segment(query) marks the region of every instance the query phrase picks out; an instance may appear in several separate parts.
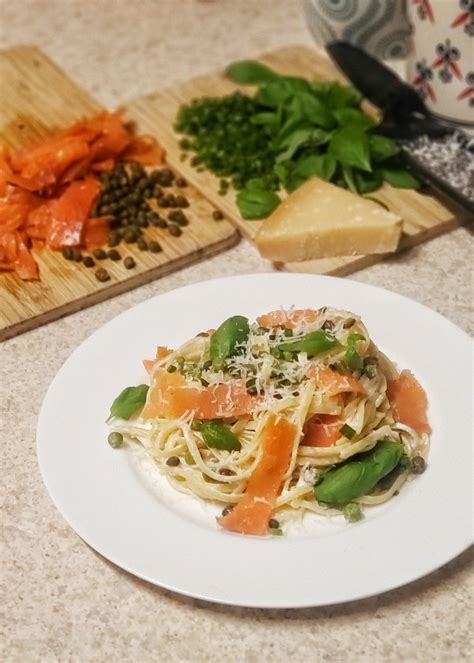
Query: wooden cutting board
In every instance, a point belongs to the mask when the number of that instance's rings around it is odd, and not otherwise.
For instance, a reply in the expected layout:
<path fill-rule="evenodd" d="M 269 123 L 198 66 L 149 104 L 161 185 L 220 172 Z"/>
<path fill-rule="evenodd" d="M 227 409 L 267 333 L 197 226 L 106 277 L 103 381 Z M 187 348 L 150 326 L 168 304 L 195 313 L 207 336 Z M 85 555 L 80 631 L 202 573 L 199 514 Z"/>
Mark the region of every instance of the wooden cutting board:
<path fill-rule="evenodd" d="M 112 277 L 109 282 L 101 283 L 95 278 L 93 269 L 65 260 L 59 252 L 47 250 L 35 254 L 40 270 L 41 282 L 24 282 L 12 273 L 0 272 L 0 341 L 138 286 L 232 246 L 240 239 L 237 230 L 226 221 L 215 222 L 211 216 L 215 208 L 210 201 L 191 185 L 179 191 L 185 194 L 191 205 L 185 212 L 191 222 L 178 239 L 160 229 L 147 230 L 147 236 L 159 241 L 163 248 L 161 253 L 140 252 L 133 244 L 118 248 L 123 256 L 132 255 L 138 266 L 133 270 L 127 270 L 121 262 L 107 261 L 106 267 Z M 35 47 L 17 47 L 0 52 L 0 88 L 3 92 L 0 107 L 0 144 L 13 148 L 29 143 L 55 129 L 66 127 L 75 121 L 99 111 L 101 106 Z M 153 116 L 142 126 L 137 126 L 138 133 L 153 133 L 160 141 L 162 117 Z"/>
<path fill-rule="evenodd" d="M 178 135 L 172 129 L 179 106 L 199 97 L 226 95 L 238 89 L 251 94 L 256 90 L 254 86 L 239 86 L 228 80 L 222 72 L 214 72 L 133 101 L 126 107 L 131 116 L 143 123 L 162 118 L 160 138 L 167 151 L 169 162 L 191 182 L 214 204 L 221 208 L 247 239 L 253 240 L 261 222 L 242 220 L 235 202 L 235 192 L 231 190 L 224 196 L 218 195 L 219 179 L 207 171 L 199 172 L 189 164 L 189 160 L 182 161 Z M 397 189 L 384 185 L 375 195 L 404 220 L 404 232 L 399 248 L 406 248 L 425 241 L 454 228 L 457 224 L 452 212 L 434 198 L 414 191 Z M 343 76 L 324 54 L 303 46 L 289 46 L 263 55 L 257 59 L 284 74 L 302 76 L 315 80 L 337 80 L 348 83 Z M 277 267 L 291 271 L 345 275 L 379 261 L 384 257 L 371 255 L 317 260 L 299 263 L 278 264 Z M 375 109 L 367 104 L 367 110 L 375 115 Z"/>

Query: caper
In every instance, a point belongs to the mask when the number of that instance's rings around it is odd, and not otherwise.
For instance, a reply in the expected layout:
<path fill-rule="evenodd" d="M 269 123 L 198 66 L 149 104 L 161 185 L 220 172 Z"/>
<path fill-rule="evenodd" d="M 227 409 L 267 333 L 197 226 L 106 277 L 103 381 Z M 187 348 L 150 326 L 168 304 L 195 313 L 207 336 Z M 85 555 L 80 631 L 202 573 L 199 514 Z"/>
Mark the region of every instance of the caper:
<path fill-rule="evenodd" d="M 412 472 L 415 474 L 422 474 L 426 469 L 426 463 L 423 457 L 419 455 L 414 457 L 413 457 L 411 465 Z"/>
<path fill-rule="evenodd" d="M 72 259 L 76 262 L 81 262 L 83 259 L 82 253 L 78 250 L 77 249 L 73 249 Z"/>
<path fill-rule="evenodd" d="M 274 518 L 271 518 L 268 523 L 268 527 L 272 529 L 278 529 L 280 526 L 280 524 L 278 520 Z"/>
<path fill-rule="evenodd" d="M 187 182 L 184 178 L 180 177 L 179 176 L 176 180 L 176 186 L 181 187 L 185 187 L 187 186 Z"/>
<path fill-rule="evenodd" d="M 355 325 L 356 320 L 353 318 L 348 318 L 343 324 L 343 328 L 346 329 L 348 329 Z"/>
<path fill-rule="evenodd" d="M 173 223 L 168 225 L 168 230 L 171 235 L 172 235 L 176 237 L 180 236 L 182 233 L 181 227 L 177 224 Z"/>
<path fill-rule="evenodd" d="M 183 226 L 188 225 L 189 222 L 185 214 L 180 210 L 175 210 L 171 212 L 170 212 L 168 216 L 169 221 L 178 223 L 178 224 Z"/>
<path fill-rule="evenodd" d="M 136 268 L 136 262 L 133 257 L 129 256 L 127 257 L 126 257 L 124 261 L 124 265 L 126 269 L 133 269 L 135 266 Z"/>
<path fill-rule="evenodd" d="M 232 470 L 228 468 L 223 468 L 219 470 L 219 474 L 220 474 L 223 476 L 235 476 L 235 472 Z"/>
<path fill-rule="evenodd" d="M 121 256 L 119 252 L 115 249 L 110 249 L 107 253 L 108 258 L 114 261 L 117 261 L 121 259 Z"/>
<path fill-rule="evenodd" d="M 180 458 L 177 456 L 171 456 L 166 460 L 166 464 L 171 467 L 175 467 L 179 465 L 180 463 Z"/>
<path fill-rule="evenodd" d="M 95 262 L 91 256 L 85 256 L 83 259 L 83 264 L 87 267 L 89 268 L 94 266 L 95 264 Z"/>
<path fill-rule="evenodd" d="M 202 421 L 198 419 L 193 419 L 192 423 L 191 424 L 191 428 L 193 431 L 197 431 L 201 430 L 202 426 Z"/>
<path fill-rule="evenodd" d="M 189 207 L 189 203 L 187 199 L 183 196 L 179 195 L 175 197 L 175 205 L 180 208 L 185 208 Z"/>
<path fill-rule="evenodd" d="M 102 260 L 106 258 L 108 256 L 107 255 L 104 249 L 98 248 L 93 253 L 94 257 L 98 260 Z"/>
<path fill-rule="evenodd" d="M 140 237 L 137 241 L 137 248 L 143 251 L 147 251 L 149 247 L 147 242 L 144 238 Z"/>
<path fill-rule="evenodd" d="M 62 250 L 62 254 L 64 258 L 68 260 L 72 260 L 73 258 L 73 249 L 70 247 L 64 247 Z"/>
<path fill-rule="evenodd" d="M 153 218 L 152 223 L 157 227 L 163 228 L 167 228 L 168 226 L 168 222 L 157 214 Z"/>
<path fill-rule="evenodd" d="M 157 200 L 158 204 L 161 208 L 166 208 L 170 207 L 168 200 L 166 196 L 163 196 Z"/>
<path fill-rule="evenodd" d="M 224 219 L 224 217 L 223 213 L 219 210 L 214 210 L 212 214 L 212 216 L 215 221 L 219 221 Z"/>
<path fill-rule="evenodd" d="M 108 272 L 103 268 L 99 268 L 95 273 L 95 275 L 98 281 L 103 282 L 110 280 L 110 276 Z"/>
<path fill-rule="evenodd" d="M 121 447 L 123 443 L 123 436 L 121 433 L 117 432 L 111 432 L 108 436 L 108 442 L 111 447 L 115 449 Z"/>
<path fill-rule="evenodd" d="M 150 242 L 149 243 L 149 250 L 153 253 L 158 253 L 162 251 L 162 248 L 158 241 L 152 241 Z"/>
<path fill-rule="evenodd" d="M 173 172 L 170 168 L 165 167 L 158 171 L 160 176 L 162 179 L 166 179 L 170 181 L 174 181 L 175 176 Z"/>
<path fill-rule="evenodd" d="M 168 373 L 172 373 L 176 372 L 177 368 L 178 367 L 173 364 L 171 364 L 167 367 L 167 371 Z"/>
<path fill-rule="evenodd" d="M 137 241 L 138 235 L 136 231 L 130 228 L 124 233 L 124 238 L 125 242 L 129 243 L 133 243 Z"/>

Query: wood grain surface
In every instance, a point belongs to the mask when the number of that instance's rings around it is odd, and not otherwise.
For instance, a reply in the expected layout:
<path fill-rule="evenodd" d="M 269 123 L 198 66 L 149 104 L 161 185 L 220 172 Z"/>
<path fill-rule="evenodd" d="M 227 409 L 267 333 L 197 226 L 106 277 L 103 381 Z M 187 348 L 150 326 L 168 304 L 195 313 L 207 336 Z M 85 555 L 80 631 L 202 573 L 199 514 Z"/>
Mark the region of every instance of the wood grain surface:
<path fill-rule="evenodd" d="M 246 238 L 252 241 L 262 221 L 246 221 L 241 218 L 235 202 L 235 193 L 231 188 L 225 196 L 218 195 L 219 179 L 207 171 L 198 172 L 187 159 L 183 162 L 179 145 L 180 136 L 173 131 L 173 124 L 180 105 L 205 96 L 222 96 L 238 89 L 252 94 L 254 87 L 237 85 L 227 79 L 223 71 L 210 74 L 198 77 L 164 90 L 135 100 L 127 105 L 127 112 L 143 124 L 150 122 L 158 123 L 161 129 L 160 138 L 167 151 L 169 163 L 204 194 L 212 203 L 221 208 Z M 410 190 L 395 189 L 385 183 L 380 190 L 371 194 L 385 203 L 393 211 L 404 219 L 403 234 L 399 248 L 406 248 L 428 240 L 457 226 L 453 213 L 433 197 Z M 304 76 L 313 80 L 337 80 L 347 82 L 339 70 L 321 53 L 304 46 L 288 46 L 263 55 L 258 59 L 284 74 Z M 290 271 L 345 275 L 379 261 L 385 257 L 380 255 L 366 255 L 316 260 L 297 263 L 277 264 L 276 267 Z M 376 115 L 375 109 L 366 103 L 364 107 L 370 113 Z"/>
<path fill-rule="evenodd" d="M 178 191 L 184 193 L 190 202 L 190 207 L 185 211 L 190 223 L 179 238 L 173 237 L 166 231 L 156 228 L 147 231 L 147 237 L 158 240 L 164 251 L 155 254 L 138 250 L 135 245 L 120 245 L 121 256 L 132 255 L 138 264 L 134 270 L 127 270 L 121 262 L 107 261 L 106 267 L 111 276 L 110 282 L 100 283 L 94 276 L 94 270 L 80 264 L 66 261 L 60 253 L 48 250 L 33 251 L 40 268 L 41 281 L 25 282 L 12 273 L 0 272 L 0 341 L 155 279 L 231 246 L 238 241 L 239 233 L 225 220 L 217 222 L 212 219 L 213 204 L 191 185 Z M 0 107 L 0 144 L 13 148 L 26 144 L 56 129 L 66 127 L 75 121 L 99 111 L 100 105 L 67 77 L 68 76 L 35 47 L 17 47 L 0 52 L 0 85 L 2 100 Z M 137 131 L 152 133 L 161 140 L 161 120 L 152 115 L 143 127 L 137 124 Z"/>

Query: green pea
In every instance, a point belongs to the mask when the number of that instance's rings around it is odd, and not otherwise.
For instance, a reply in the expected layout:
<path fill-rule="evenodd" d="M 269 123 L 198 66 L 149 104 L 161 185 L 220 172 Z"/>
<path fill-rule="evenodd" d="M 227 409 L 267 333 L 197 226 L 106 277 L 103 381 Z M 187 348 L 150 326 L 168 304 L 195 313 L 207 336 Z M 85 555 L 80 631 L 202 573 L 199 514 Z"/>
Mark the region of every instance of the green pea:
<path fill-rule="evenodd" d="M 115 449 L 121 447 L 123 443 L 123 436 L 121 433 L 117 432 L 111 432 L 108 436 L 108 442 L 111 447 Z"/>
<path fill-rule="evenodd" d="M 343 512 L 345 519 L 349 522 L 356 522 L 362 519 L 363 515 L 359 504 L 355 503 L 348 503 L 344 508 Z"/>

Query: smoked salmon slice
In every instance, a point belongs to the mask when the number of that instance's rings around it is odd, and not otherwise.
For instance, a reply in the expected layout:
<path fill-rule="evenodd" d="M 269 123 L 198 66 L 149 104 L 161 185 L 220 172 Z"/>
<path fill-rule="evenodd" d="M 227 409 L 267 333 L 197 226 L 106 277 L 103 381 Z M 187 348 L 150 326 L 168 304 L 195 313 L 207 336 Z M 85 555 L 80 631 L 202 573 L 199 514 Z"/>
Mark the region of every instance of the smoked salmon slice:
<path fill-rule="evenodd" d="M 38 278 L 38 268 L 33 266 L 34 259 L 30 252 L 32 240 L 39 240 L 54 250 L 72 246 L 84 246 L 90 249 L 105 244 L 108 232 L 108 218 L 91 218 L 93 205 L 100 192 L 100 185 L 95 172 L 113 168 L 117 161 L 139 161 L 145 165 L 162 164 L 165 152 L 152 136 L 134 136 L 123 120 L 120 112 L 110 113 L 104 111 L 93 117 L 77 123 L 67 129 L 49 135 L 10 154 L 0 147 L 0 270 L 13 270 L 22 278 Z"/>
<path fill-rule="evenodd" d="M 157 350 L 156 352 L 155 359 L 151 360 L 143 360 L 143 364 L 146 370 L 150 375 L 152 372 L 152 370 L 156 362 L 166 357 L 173 352 L 173 350 L 164 346 L 157 346 Z"/>
<path fill-rule="evenodd" d="M 158 368 L 154 375 L 153 382 L 148 395 L 146 404 L 142 414 L 144 418 L 162 417 L 167 418 L 178 418 L 188 413 L 192 413 L 196 419 L 210 419 L 240 416 L 251 413 L 260 401 L 258 397 L 249 395 L 243 381 L 236 380 L 230 383 L 210 385 L 206 387 L 188 387 L 185 378 L 178 372 L 168 373 L 166 369 Z"/>
<path fill-rule="evenodd" d="M 257 322 L 260 326 L 269 328 L 278 327 L 293 328 L 303 323 L 308 324 L 315 321 L 319 315 L 318 311 L 310 309 L 296 309 L 289 311 L 280 309 L 278 310 L 272 311 L 257 318 Z"/>
<path fill-rule="evenodd" d="M 414 376 L 409 370 L 403 370 L 397 379 L 389 381 L 387 388 L 387 394 L 394 413 L 395 420 L 408 426 L 420 433 L 430 433 L 431 431 L 427 416 L 428 399 L 423 388 Z"/>
<path fill-rule="evenodd" d="M 77 246 L 83 244 L 85 224 L 90 215 L 91 208 L 100 191 L 100 182 L 94 178 L 87 179 L 71 182 L 61 196 L 50 203 L 50 219 L 47 236 L 44 238 L 48 247 L 56 249 L 66 246 Z"/>
<path fill-rule="evenodd" d="M 306 374 L 308 378 L 315 380 L 316 386 L 330 396 L 334 396 L 345 392 L 360 393 L 364 393 L 365 391 L 361 383 L 351 373 L 347 372 L 342 374 L 328 367 L 313 366 L 308 369 Z"/>
<path fill-rule="evenodd" d="M 315 414 L 305 422 L 303 429 L 303 439 L 301 444 L 305 446 L 320 447 L 328 447 L 334 445 L 341 436 L 340 428 L 344 424 L 337 416 L 325 414 Z"/>
<path fill-rule="evenodd" d="M 232 511 L 226 515 L 217 519 L 219 524 L 225 529 L 243 534 L 264 535 L 268 530 L 268 522 L 275 507 L 276 499 L 281 488 L 284 476 L 288 468 L 297 433 L 297 427 L 285 417 L 274 414 L 270 414 L 262 430 L 261 439 L 262 455 L 249 480 L 244 494 Z"/>

